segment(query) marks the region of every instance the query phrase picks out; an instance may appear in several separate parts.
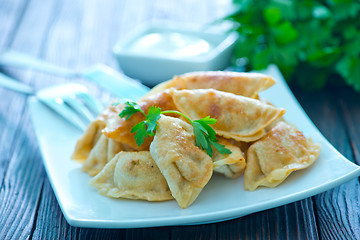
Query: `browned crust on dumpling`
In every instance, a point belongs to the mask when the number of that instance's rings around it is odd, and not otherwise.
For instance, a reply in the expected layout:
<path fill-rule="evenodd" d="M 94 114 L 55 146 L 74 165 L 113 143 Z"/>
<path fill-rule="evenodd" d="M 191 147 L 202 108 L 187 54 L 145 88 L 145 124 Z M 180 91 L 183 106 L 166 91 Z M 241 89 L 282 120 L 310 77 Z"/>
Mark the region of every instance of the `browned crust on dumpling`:
<path fill-rule="evenodd" d="M 109 104 L 97 117 L 94 121 L 91 122 L 87 128 L 84 133 L 78 140 L 71 158 L 80 162 L 84 162 L 88 157 L 91 151 L 94 147 L 99 139 L 101 135 L 101 131 L 105 128 L 107 121 L 117 115 L 119 111 L 122 107 L 122 105 L 115 105 Z"/>
<path fill-rule="evenodd" d="M 162 116 L 158 121 L 158 125 L 154 139 L 150 147 L 150 152 L 161 172 L 164 176 L 168 184 L 172 194 L 181 208 L 186 208 L 193 202 L 210 179 L 212 175 L 213 165 L 211 158 L 203 151 L 198 148 L 195 144 L 195 139 L 191 125 L 180 119 L 166 116 Z"/>
<path fill-rule="evenodd" d="M 316 160 L 320 153 L 320 145 L 312 143 L 311 139 L 307 139 L 302 133 L 294 127 L 284 122 L 279 122 L 273 129 L 262 138 L 251 145 L 247 153 L 247 165 L 244 177 L 244 186 L 246 190 L 255 190 L 258 186 L 274 187 L 278 185 L 286 179 L 291 172 L 308 167 Z"/>
<path fill-rule="evenodd" d="M 285 113 L 284 109 L 274 107 L 258 100 L 237 95 L 230 93 L 223 92 L 211 89 L 198 89 L 194 90 L 172 90 L 173 99 L 175 104 L 179 110 L 194 120 L 203 118 L 207 116 L 217 119 L 217 122 L 212 126 L 217 134 L 229 139 L 234 139 L 240 141 L 244 141 L 249 142 L 254 141 L 262 137 L 265 133 L 265 127 L 267 126 Z"/>
<path fill-rule="evenodd" d="M 94 147 L 91 151 L 88 157 L 82 166 L 82 171 L 87 172 L 90 176 L 94 176 L 100 172 L 103 168 L 115 155 L 121 151 L 126 151 L 127 149 L 124 145 L 120 143 L 108 138 L 104 135 L 101 135 L 100 139 L 97 142 Z"/>
<path fill-rule="evenodd" d="M 227 71 L 204 71 L 200 72 L 192 72 L 177 76 L 170 80 L 162 83 L 153 88 L 146 96 L 152 95 L 160 92 L 166 89 L 173 88 L 178 90 L 187 89 L 215 89 L 221 91 L 227 92 L 252 98 L 256 98 L 259 92 L 267 89 L 275 84 L 275 80 L 270 76 L 258 73 L 231 72 Z"/>
<path fill-rule="evenodd" d="M 166 181 L 153 159 L 148 151 L 141 151 L 139 152 L 120 152 L 109 162 L 99 174 L 92 178 L 89 184 L 94 187 L 98 188 L 100 194 L 114 198 L 138 199 L 150 201 L 163 201 L 173 199 Z"/>

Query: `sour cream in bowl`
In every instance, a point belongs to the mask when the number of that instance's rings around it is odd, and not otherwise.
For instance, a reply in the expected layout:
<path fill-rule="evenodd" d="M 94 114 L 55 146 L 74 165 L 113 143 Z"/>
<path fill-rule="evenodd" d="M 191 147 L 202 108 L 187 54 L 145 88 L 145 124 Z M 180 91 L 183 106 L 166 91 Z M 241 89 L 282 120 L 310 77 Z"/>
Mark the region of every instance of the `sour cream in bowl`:
<path fill-rule="evenodd" d="M 191 29 L 173 25 L 169 26 L 148 24 L 139 28 L 125 38 L 120 40 L 115 46 L 113 51 L 120 67 L 127 76 L 138 79 L 149 86 L 153 86 L 161 82 L 169 79 L 176 75 L 194 71 L 201 71 L 222 70 L 227 67 L 230 63 L 232 53 L 237 37 L 237 33 L 213 33 L 193 30 Z"/>

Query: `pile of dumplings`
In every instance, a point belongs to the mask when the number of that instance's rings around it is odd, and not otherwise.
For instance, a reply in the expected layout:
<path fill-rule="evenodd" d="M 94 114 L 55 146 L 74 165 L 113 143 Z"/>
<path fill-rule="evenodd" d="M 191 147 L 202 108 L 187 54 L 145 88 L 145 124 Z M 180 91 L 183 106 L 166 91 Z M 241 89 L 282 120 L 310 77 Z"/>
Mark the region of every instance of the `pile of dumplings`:
<path fill-rule="evenodd" d="M 192 126 L 178 115 L 162 115 L 158 122 L 155 136 L 146 138 L 141 146 L 137 145 L 134 138 L 135 134 L 130 132 L 133 126 L 145 119 L 141 113 L 135 114 L 127 120 L 117 115 L 125 108 L 125 104 L 110 104 L 89 126 L 77 143 L 72 158 L 82 163 L 82 170 L 91 175 L 90 185 L 98 189 L 100 194 L 114 198 L 140 199 L 150 201 L 162 201 L 175 199 L 181 208 L 186 208 L 193 203 L 214 173 L 221 174 L 225 177 L 234 179 L 244 175 L 244 189 L 252 191 L 260 187 L 275 187 L 285 180 L 291 172 L 309 167 L 316 160 L 320 153 L 320 145 L 314 143 L 297 129 L 283 119 L 284 109 L 278 108 L 267 101 L 259 99 L 258 93 L 272 86 L 276 82 L 269 76 L 257 73 L 217 72 L 196 72 L 177 76 L 166 82 L 159 84 L 137 102 L 146 115 L 151 106 L 159 107 L 163 110 L 178 110 L 194 120 L 209 116 L 218 120 L 212 126 L 217 135 L 218 142 L 230 150 L 231 154 L 223 155 L 214 148 L 212 157 L 196 146 Z"/>

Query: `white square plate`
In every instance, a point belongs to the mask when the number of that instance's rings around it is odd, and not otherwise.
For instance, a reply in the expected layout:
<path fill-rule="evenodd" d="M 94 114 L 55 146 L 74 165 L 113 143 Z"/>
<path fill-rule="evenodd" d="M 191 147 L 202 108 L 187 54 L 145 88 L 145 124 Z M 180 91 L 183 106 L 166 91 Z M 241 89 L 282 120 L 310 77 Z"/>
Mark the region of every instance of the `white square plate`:
<path fill-rule="evenodd" d="M 290 91 L 276 66 L 271 66 L 264 73 L 271 75 L 277 80 L 277 84 L 261 94 L 261 97 L 269 100 L 277 106 L 285 108 L 287 112 L 285 118 L 296 125 L 307 137 L 311 137 L 316 142 L 321 142 L 322 150 L 319 158 L 310 168 L 293 173 L 286 181 L 276 188 L 261 188 L 253 192 L 245 191 L 243 187 L 243 177 L 236 180 L 230 180 L 220 176 L 214 176 L 206 186 L 194 203 L 188 208 L 184 210 L 179 207 L 175 201 L 159 202 L 151 202 L 121 199 L 112 199 L 99 195 L 96 189 L 88 185 L 90 177 L 80 170 L 80 164 L 70 159 L 75 143 L 82 133 L 60 118 L 46 107 L 33 98 L 29 100 L 31 115 L 43 158 L 45 168 L 58 201 L 64 215 L 70 225 L 82 227 L 107 228 L 132 228 L 192 224 L 198 224 L 221 221 L 242 216 L 259 211 L 275 207 L 306 198 L 332 188 L 360 175 L 360 168 L 346 159 L 330 145 L 313 124 L 307 116 Z"/>

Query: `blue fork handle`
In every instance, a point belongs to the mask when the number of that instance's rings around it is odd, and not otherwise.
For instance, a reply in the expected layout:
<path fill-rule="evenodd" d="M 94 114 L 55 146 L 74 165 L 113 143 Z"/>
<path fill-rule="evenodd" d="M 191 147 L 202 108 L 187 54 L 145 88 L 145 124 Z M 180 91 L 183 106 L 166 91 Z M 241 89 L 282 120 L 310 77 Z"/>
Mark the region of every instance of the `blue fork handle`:
<path fill-rule="evenodd" d="M 98 64 L 89 68 L 82 73 L 83 77 L 92 81 L 99 85 L 101 87 L 107 90 L 116 96 L 122 99 L 138 100 L 140 98 L 148 92 L 149 92 L 150 88 L 133 79 L 130 78 L 111 68 L 106 65 L 102 64 Z"/>
<path fill-rule="evenodd" d="M 0 53 L 0 65 L 24 68 L 35 70 L 41 72 L 55 75 L 59 76 L 72 78 L 75 77 L 79 77 L 79 73 L 72 71 L 68 69 L 51 64 L 39 59 L 23 53 L 13 50 L 8 50 Z"/>
<path fill-rule="evenodd" d="M 23 83 L 19 82 L 12 78 L 8 76 L 1 73 L 0 74 L 0 86 L 3 87 L 7 88 L 11 90 L 26 94 L 33 95 L 35 92 L 35 90 L 29 86 Z"/>
<path fill-rule="evenodd" d="M 137 100 L 142 96 L 147 93 L 150 89 L 136 80 L 132 79 L 117 71 L 103 64 L 99 64 L 91 66 L 83 71 L 79 72 L 69 70 L 65 68 L 59 67 L 23 53 L 11 50 L 0 53 L 0 65 L 27 68 L 34 70 L 63 77 L 72 78 L 82 77 L 91 81 L 110 92 L 116 96 L 125 99 Z"/>

